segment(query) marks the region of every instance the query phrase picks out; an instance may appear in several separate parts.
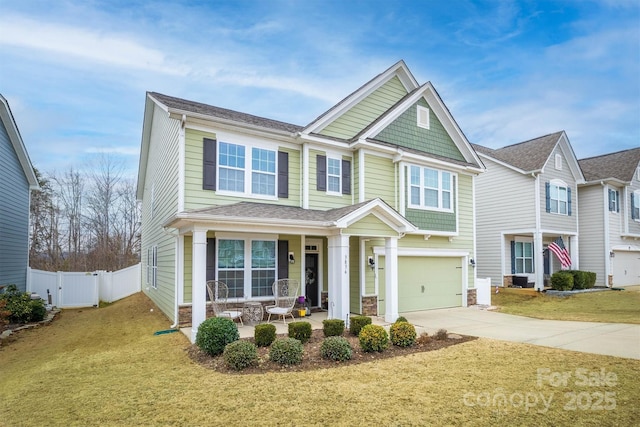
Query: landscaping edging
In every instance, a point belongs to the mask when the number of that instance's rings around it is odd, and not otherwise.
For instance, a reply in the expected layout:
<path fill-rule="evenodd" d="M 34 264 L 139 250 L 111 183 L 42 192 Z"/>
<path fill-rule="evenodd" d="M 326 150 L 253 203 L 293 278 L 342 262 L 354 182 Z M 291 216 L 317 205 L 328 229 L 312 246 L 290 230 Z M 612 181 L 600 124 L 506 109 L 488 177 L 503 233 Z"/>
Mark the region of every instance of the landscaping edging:
<path fill-rule="evenodd" d="M 15 332 L 40 326 L 41 325 L 49 323 L 54 319 L 55 315 L 59 313 L 60 309 L 55 308 L 47 312 L 44 320 L 37 322 L 30 323 L 18 326 L 12 329 L 6 329 L 0 333 L 0 341 L 1 341 L 7 338 Z"/>
<path fill-rule="evenodd" d="M 595 288 L 585 289 L 573 290 L 569 291 L 547 290 L 544 292 L 548 295 L 555 296 L 568 296 L 580 293 L 594 292 L 607 291 L 613 290 L 611 288 L 603 287 L 593 287 Z"/>

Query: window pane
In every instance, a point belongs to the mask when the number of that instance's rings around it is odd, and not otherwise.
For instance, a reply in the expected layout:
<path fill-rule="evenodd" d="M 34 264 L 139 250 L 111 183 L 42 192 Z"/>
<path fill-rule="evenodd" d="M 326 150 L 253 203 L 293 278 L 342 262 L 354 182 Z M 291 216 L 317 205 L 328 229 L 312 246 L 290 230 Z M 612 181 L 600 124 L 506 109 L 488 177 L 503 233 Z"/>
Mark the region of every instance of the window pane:
<path fill-rule="evenodd" d="M 275 270 L 252 270 L 252 297 L 269 296 L 273 296 L 272 286 L 275 279 Z"/>
<path fill-rule="evenodd" d="M 228 298 L 240 298 L 244 296 L 244 270 L 224 270 L 218 272 L 218 279 L 228 285 L 229 291 Z"/>
<path fill-rule="evenodd" d="M 328 174 L 331 175 L 341 175 L 341 161 L 337 159 L 329 158 L 328 161 Z"/>
<path fill-rule="evenodd" d="M 255 171 L 260 171 L 264 172 L 275 173 L 276 166 L 275 163 L 275 151 L 266 150 L 257 148 L 252 148 L 252 169 Z"/>
<path fill-rule="evenodd" d="M 255 194 L 271 195 L 275 195 L 275 175 L 271 175 L 253 172 L 252 175 L 252 193 Z"/>
<path fill-rule="evenodd" d="M 524 272 L 523 265 L 523 259 L 519 258 L 521 259 L 516 259 L 516 273 L 522 273 Z"/>
<path fill-rule="evenodd" d="M 447 172 L 442 172 L 442 189 L 445 190 L 450 190 L 451 188 L 451 174 Z"/>
<path fill-rule="evenodd" d="M 523 247 L 522 242 L 516 242 L 515 245 L 515 256 L 518 257 L 522 257 L 523 255 Z"/>
<path fill-rule="evenodd" d="M 412 186 L 411 189 L 411 204 L 416 205 L 420 205 L 420 189 L 421 188 Z"/>
<path fill-rule="evenodd" d="M 415 166 L 411 166 L 410 171 L 410 181 L 411 185 L 420 185 L 420 170 L 419 168 Z"/>
<path fill-rule="evenodd" d="M 275 241 L 252 241 L 252 258 L 251 262 L 252 268 L 275 268 L 276 256 Z"/>
<path fill-rule="evenodd" d="M 436 190 L 425 189 L 424 192 L 424 202 L 425 206 L 432 207 L 438 207 L 438 191 Z"/>
<path fill-rule="evenodd" d="M 524 243 L 524 256 L 527 257 L 532 257 L 532 244 L 530 243 Z"/>
<path fill-rule="evenodd" d="M 335 192 L 340 192 L 341 190 L 340 181 L 340 177 L 328 176 L 328 191 Z"/>
<path fill-rule="evenodd" d="M 528 258 L 524 260 L 525 266 L 524 274 L 525 273 L 532 273 L 533 271 L 533 263 L 532 259 Z"/>
<path fill-rule="evenodd" d="M 450 209 L 451 207 L 451 196 L 450 192 L 443 192 L 442 195 L 442 208 L 446 209 Z"/>
<path fill-rule="evenodd" d="M 244 168 L 245 158 L 245 148 L 242 146 L 227 143 L 223 142 L 220 142 L 220 147 L 219 164 L 222 166 L 226 166 L 238 168 Z"/>
<path fill-rule="evenodd" d="M 425 187 L 433 188 L 437 188 L 439 187 L 438 182 L 438 171 L 436 170 L 429 169 L 425 168 L 424 170 L 425 182 Z"/>
<path fill-rule="evenodd" d="M 219 170 L 220 177 L 219 182 L 219 189 L 223 190 L 239 192 L 244 192 L 244 171 L 224 168 L 220 167 Z"/>
<path fill-rule="evenodd" d="M 244 241 L 240 240 L 219 240 L 218 245 L 218 268 L 223 269 L 244 268 Z"/>

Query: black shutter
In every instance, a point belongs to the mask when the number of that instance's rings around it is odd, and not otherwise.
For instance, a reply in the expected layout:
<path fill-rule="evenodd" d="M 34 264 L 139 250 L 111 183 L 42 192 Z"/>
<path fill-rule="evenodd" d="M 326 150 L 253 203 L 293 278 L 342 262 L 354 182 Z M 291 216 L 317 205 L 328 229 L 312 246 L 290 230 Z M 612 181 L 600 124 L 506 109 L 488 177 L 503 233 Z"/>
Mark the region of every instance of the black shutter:
<path fill-rule="evenodd" d="M 572 194 L 571 188 L 567 188 L 567 196 L 568 202 L 567 200 L 568 209 L 567 207 L 568 212 L 568 216 L 571 216 L 572 214 L 572 209 L 571 192 Z"/>
<path fill-rule="evenodd" d="M 203 189 L 210 190 L 216 190 L 216 139 L 203 138 Z"/>
<path fill-rule="evenodd" d="M 511 273 L 514 274 L 516 273 L 516 266 L 515 247 L 515 241 L 511 241 Z"/>
<path fill-rule="evenodd" d="M 288 168 L 288 153 L 278 151 L 278 197 L 283 198 L 288 198 L 288 179 L 289 175 Z"/>
<path fill-rule="evenodd" d="M 616 212 L 620 213 L 620 204 L 619 191 L 617 190 L 615 191 L 616 203 Z"/>
<path fill-rule="evenodd" d="M 206 238 L 206 279 L 207 281 L 216 279 L 215 276 L 216 259 L 215 254 L 216 254 L 215 243 L 215 238 Z M 210 298 L 207 291 L 206 299 L 210 301 Z"/>
<path fill-rule="evenodd" d="M 326 181 L 327 165 L 326 156 L 320 155 L 316 155 L 317 165 L 317 173 L 316 171 L 317 189 L 319 191 L 326 191 Z"/>
<path fill-rule="evenodd" d="M 342 194 L 349 195 L 351 194 L 351 177 L 350 160 L 342 160 Z"/>
<path fill-rule="evenodd" d="M 637 202 L 635 199 L 634 193 L 632 193 L 630 194 L 631 204 L 631 215 L 633 220 L 638 219 L 635 213 L 636 204 Z"/>
<path fill-rule="evenodd" d="M 548 214 L 551 210 L 550 195 L 550 184 L 551 183 L 547 182 L 545 184 L 545 190 L 546 208 L 546 212 L 548 212 Z"/>
<path fill-rule="evenodd" d="M 289 278 L 289 265 L 288 252 L 289 252 L 287 240 L 278 240 L 278 255 L 277 253 L 278 260 L 278 264 L 277 279 L 282 279 Z"/>

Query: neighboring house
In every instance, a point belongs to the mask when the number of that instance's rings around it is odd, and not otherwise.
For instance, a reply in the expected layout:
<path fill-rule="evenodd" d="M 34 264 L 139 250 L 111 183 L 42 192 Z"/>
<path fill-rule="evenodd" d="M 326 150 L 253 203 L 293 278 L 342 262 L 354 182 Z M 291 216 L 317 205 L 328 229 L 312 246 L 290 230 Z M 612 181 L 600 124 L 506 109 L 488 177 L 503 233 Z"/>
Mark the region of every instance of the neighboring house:
<path fill-rule="evenodd" d="M 401 312 L 467 305 L 468 289 L 473 299 L 475 243 L 474 180 L 485 168 L 430 82 L 420 86 L 402 60 L 361 87 L 305 127 L 294 125 L 152 92 L 146 98 L 137 194 L 142 203 L 142 253 L 145 266 L 144 291 L 176 325 L 192 325 L 193 339 L 207 312 L 205 282 L 214 278 L 228 283 L 234 303 L 272 301 L 272 282 L 279 278 L 296 278 L 312 306 L 327 308 L 329 317 L 347 320 L 350 313 L 379 315 L 392 322 Z"/>
<path fill-rule="evenodd" d="M 491 277 L 492 284 L 503 286 L 533 284 L 536 289 L 542 289 L 548 276 L 563 267 L 557 255 L 548 249 L 551 244 L 563 244 L 573 268 L 578 268 L 578 220 L 577 185 L 585 181 L 565 131 L 555 133 L 498 149 L 474 145 L 488 171 L 476 179 L 477 235 L 477 277 Z"/>
<path fill-rule="evenodd" d="M 596 285 L 618 286 L 640 284 L 640 147 L 600 156 L 579 160 L 586 182 L 579 187 L 579 200 L 581 211 L 579 223 L 580 227 L 580 257 L 583 268 L 597 273 Z"/>
<path fill-rule="evenodd" d="M 0 285 L 15 284 L 21 292 L 26 290 L 29 245 L 30 191 L 39 188 L 37 180 L 18 128 L 6 99 L 0 94 L 0 166 L 0 221 Z"/>

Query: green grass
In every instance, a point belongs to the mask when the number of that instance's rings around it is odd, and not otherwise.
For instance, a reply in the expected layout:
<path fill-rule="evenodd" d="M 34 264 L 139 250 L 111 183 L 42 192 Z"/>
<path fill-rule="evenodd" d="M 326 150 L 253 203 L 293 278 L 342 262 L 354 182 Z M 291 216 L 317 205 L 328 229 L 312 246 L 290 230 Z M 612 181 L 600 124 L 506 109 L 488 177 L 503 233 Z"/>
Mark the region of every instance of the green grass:
<path fill-rule="evenodd" d="M 492 293 L 492 304 L 498 307 L 501 312 L 543 319 L 622 323 L 640 324 L 640 286 L 631 286 L 622 291 L 614 291 L 610 290 L 598 292 L 579 293 L 572 296 L 562 297 L 549 295 L 532 291 L 528 289 L 502 288 L 498 294 Z"/>
<path fill-rule="evenodd" d="M 305 372 L 282 372 L 257 375 L 225 375 L 206 369 L 190 360 L 186 351 L 190 343 L 181 332 L 154 336 L 155 331 L 168 329 L 169 324 L 144 295 L 138 294 L 103 308 L 64 311 L 51 325 L 21 332 L 16 340 L 0 349 L 0 426 L 142 426 L 329 425 L 342 426 L 365 425 L 395 426 L 442 425 L 508 425 L 571 426 L 633 425 L 640 417 L 640 361 L 483 339 L 479 339 L 440 350 L 349 366 Z M 581 386 L 574 375 L 579 371 L 615 373 L 616 381 L 606 386 Z M 547 368 L 546 373 L 571 373 L 567 385 L 552 384 L 547 379 L 538 384 L 537 368 Z M 594 409 L 587 402 L 597 403 L 599 393 L 614 393 L 613 403 Z M 582 408 L 572 409 L 571 394 L 581 397 Z M 500 395 L 512 400 L 502 406 Z M 522 398 L 532 403 L 537 405 L 525 407 Z M 540 396 L 544 396 L 549 405 L 545 408 Z"/>

